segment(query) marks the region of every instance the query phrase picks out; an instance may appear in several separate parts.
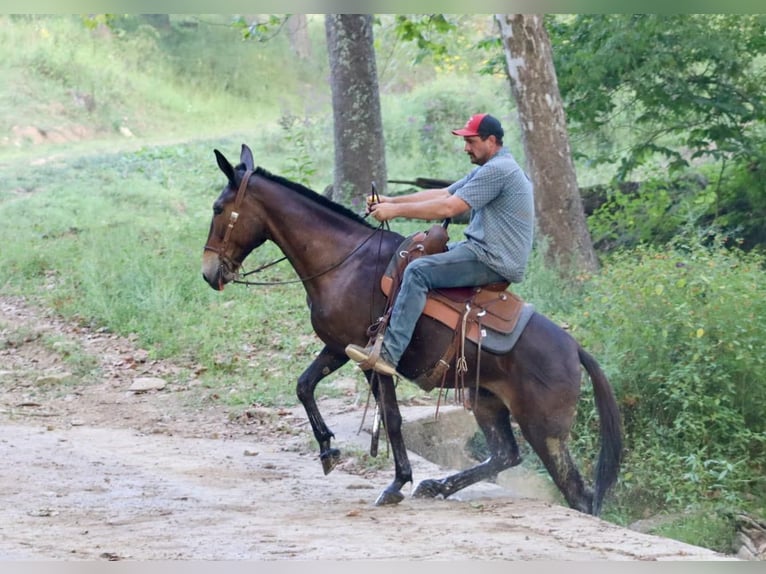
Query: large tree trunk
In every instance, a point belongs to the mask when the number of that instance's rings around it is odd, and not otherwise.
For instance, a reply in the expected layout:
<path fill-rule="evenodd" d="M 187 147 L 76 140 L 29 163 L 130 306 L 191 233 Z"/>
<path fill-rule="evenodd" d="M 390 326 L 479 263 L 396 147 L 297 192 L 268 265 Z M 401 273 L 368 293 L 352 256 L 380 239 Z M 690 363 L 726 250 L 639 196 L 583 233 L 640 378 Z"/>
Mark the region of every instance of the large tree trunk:
<path fill-rule="evenodd" d="M 539 231 L 549 239 L 549 261 L 561 263 L 566 271 L 597 271 L 598 263 L 587 226 L 570 151 L 565 115 L 553 63 L 551 46 L 541 15 L 497 14 L 496 19 L 499 25 L 505 53 L 509 80 L 518 111 L 523 143 L 528 169 L 535 188 L 535 201 Z"/>
<path fill-rule="evenodd" d="M 373 181 L 379 192 L 385 193 L 387 177 L 384 150 L 384 143 L 373 37 L 372 16 L 367 14 L 327 14 L 325 18 L 334 122 L 335 168 L 332 198 L 337 201 L 358 207 L 365 196 L 370 193 Z"/>

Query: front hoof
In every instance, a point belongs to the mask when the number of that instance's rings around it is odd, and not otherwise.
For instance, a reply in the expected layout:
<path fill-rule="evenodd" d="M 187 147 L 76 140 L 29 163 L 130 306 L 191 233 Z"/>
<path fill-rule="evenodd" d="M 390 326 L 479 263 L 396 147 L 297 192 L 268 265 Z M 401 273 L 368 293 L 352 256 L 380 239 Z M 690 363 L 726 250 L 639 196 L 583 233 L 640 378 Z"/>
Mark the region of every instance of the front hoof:
<path fill-rule="evenodd" d="M 428 479 L 421 481 L 413 493 L 413 498 L 435 498 L 438 496 L 442 495 L 441 486 L 440 482 L 432 479 Z"/>
<path fill-rule="evenodd" d="M 320 453 L 320 460 L 322 464 L 323 470 L 325 475 L 329 474 L 340 462 L 341 458 L 341 454 L 339 449 L 331 448 Z"/>
<path fill-rule="evenodd" d="M 388 490 L 384 490 L 375 501 L 375 506 L 393 505 L 398 504 L 404 499 L 404 495 L 399 491 L 394 490 L 390 491 Z"/>

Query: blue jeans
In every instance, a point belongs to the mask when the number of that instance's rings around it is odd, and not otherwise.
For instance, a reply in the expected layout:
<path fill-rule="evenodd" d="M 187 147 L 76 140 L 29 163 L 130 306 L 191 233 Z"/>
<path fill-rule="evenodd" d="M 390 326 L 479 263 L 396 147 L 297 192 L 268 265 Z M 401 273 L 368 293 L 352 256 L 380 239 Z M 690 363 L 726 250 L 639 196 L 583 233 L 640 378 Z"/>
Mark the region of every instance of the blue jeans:
<path fill-rule="evenodd" d="M 405 270 L 401 287 L 392 311 L 390 323 L 385 333 L 383 344 L 383 348 L 394 366 L 398 365 L 399 360 L 410 342 L 416 324 L 425 306 L 428 290 L 441 288 L 475 286 L 506 281 L 503 277 L 481 262 L 464 242 L 455 244 L 448 252 L 424 256 L 410 263 Z"/>

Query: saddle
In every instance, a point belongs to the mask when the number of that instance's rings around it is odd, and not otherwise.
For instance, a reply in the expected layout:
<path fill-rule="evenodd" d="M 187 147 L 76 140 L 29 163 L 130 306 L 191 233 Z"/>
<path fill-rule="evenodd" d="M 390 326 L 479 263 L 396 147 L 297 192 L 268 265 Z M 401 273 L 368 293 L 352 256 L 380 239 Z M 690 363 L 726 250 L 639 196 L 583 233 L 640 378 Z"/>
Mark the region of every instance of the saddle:
<path fill-rule="evenodd" d="M 510 283 L 504 282 L 474 287 L 446 288 L 429 291 L 423 314 L 436 320 L 454 330 L 454 337 L 444 354 L 434 367 L 418 378 L 417 383 L 426 389 L 435 387 L 439 382 L 444 385 L 446 373 L 458 353 L 455 376 L 461 378 L 461 383 L 454 386 L 462 388 L 462 376 L 467 370 L 465 358 L 465 340 L 472 341 L 481 349 L 483 340 L 489 330 L 505 336 L 511 334 L 522 316 L 529 319 L 524 307 L 530 307 L 519 297 L 508 290 Z M 374 345 L 373 357 L 379 350 L 385 329 L 388 323 L 395 299 L 398 294 L 405 268 L 412 261 L 422 256 L 446 251 L 448 238 L 446 231 L 441 225 L 434 225 L 430 230 L 412 235 L 403 241 L 390 263 L 381 280 L 381 289 L 388 299 L 385 314 L 367 331 Z"/>
<path fill-rule="evenodd" d="M 472 342 L 480 344 L 484 327 L 501 334 L 511 333 L 519 320 L 524 304 L 522 299 L 508 290 L 510 283 L 502 282 L 473 287 L 443 288 L 430 291 L 423 314 L 436 320 L 455 330 L 466 324 L 465 337 Z M 400 287 L 404 271 L 408 264 L 421 256 L 444 252 L 447 250 L 448 235 L 442 225 L 434 225 L 428 231 L 416 233 L 403 241 L 390 263 L 381 280 L 381 288 L 389 301 L 383 317 L 387 320 Z"/>
<path fill-rule="evenodd" d="M 465 317 L 466 326 L 465 337 L 470 341 L 479 344 L 486 333 L 482 333 L 482 328 L 490 329 L 501 334 L 511 334 L 519 319 L 524 305 L 524 300 L 507 290 L 509 283 L 494 283 L 482 286 L 438 289 L 429 292 L 423 314 L 434 319 L 455 330 L 461 328 Z M 394 283 L 393 277 L 384 275 L 381 280 L 381 289 L 386 296 L 390 296 Z"/>

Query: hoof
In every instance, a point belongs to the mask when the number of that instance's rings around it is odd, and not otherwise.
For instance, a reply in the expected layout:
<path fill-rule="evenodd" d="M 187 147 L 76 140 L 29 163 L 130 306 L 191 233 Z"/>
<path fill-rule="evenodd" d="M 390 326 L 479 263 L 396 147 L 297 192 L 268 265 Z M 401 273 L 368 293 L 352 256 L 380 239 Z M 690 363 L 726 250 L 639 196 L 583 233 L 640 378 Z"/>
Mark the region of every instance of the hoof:
<path fill-rule="evenodd" d="M 340 449 L 332 448 L 327 450 L 320 453 L 320 461 L 321 461 L 323 470 L 325 475 L 329 474 L 339 463 L 341 458 L 340 455 Z"/>
<path fill-rule="evenodd" d="M 392 491 L 384 490 L 378 497 L 375 502 L 375 506 L 394 505 L 400 503 L 404 499 L 404 495 L 399 491 Z"/>
<path fill-rule="evenodd" d="M 413 497 L 418 498 L 435 498 L 442 494 L 441 485 L 437 480 L 428 479 L 420 482 L 419 484 L 413 493 Z"/>

